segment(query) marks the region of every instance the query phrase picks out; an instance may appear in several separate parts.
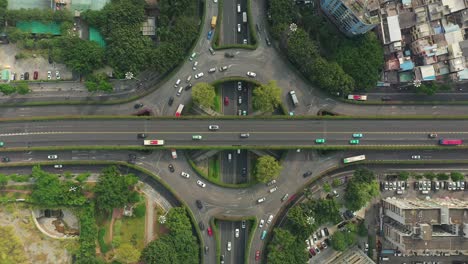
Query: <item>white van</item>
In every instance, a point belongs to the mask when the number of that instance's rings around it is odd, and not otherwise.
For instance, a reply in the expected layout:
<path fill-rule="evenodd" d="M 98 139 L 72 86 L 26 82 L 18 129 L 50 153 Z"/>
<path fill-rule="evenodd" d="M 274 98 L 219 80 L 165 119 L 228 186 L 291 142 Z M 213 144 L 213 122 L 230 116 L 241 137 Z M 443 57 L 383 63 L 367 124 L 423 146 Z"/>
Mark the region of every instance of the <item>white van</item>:
<path fill-rule="evenodd" d="M 297 106 L 299 102 L 298 101 L 295 91 L 290 91 L 289 93 L 290 95 L 294 106 Z"/>
<path fill-rule="evenodd" d="M 189 75 L 186 80 L 187 84 L 188 83 L 191 81 L 192 75 Z"/>
<path fill-rule="evenodd" d="M 323 228 L 320 232 L 323 238 L 324 237 L 326 236 Z"/>
<path fill-rule="evenodd" d="M 237 152 L 237 154 L 241 154 L 241 149 L 238 149 Z"/>
<path fill-rule="evenodd" d="M 240 34 L 241 30 L 241 25 L 239 24 L 237 24 L 237 30 Z"/>
<path fill-rule="evenodd" d="M 183 90 L 183 87 L 180 87 L 177 93 L 177 96 L 180 96 Z"/>
<path fill-rule="evenodd" d="M 232 155 L 230 152 L 228 155 L 228 160 L 231 161 L 232 159 Z"/>
<path fill-rule="evenodd" d="M 174 87 L 178 87 L 178 85 L 182 82 L 180 81 L 182 80 L 178 79 L 175 84 Z"/>
<path fill-rule="evenodd" d="M 237 13 L 241 13 L 241 5 L 239 4 L 237 4 Z"/>

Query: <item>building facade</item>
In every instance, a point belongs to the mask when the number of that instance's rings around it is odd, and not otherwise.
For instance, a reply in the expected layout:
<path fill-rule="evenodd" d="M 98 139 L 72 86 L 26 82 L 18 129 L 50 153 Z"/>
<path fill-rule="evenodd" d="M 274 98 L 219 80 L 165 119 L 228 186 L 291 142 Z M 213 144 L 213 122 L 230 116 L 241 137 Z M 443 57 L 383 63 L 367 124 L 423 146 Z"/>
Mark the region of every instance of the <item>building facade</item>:
<path fill-rule="evenodd" d="M 379 5 L 378 1 L 370 0 L 321 0 L 321 9 L 336 26 L 345 34 L 350 37 L 366 33 L 371 30 L 380 22 L 378 14 L 379 9 Z"/>

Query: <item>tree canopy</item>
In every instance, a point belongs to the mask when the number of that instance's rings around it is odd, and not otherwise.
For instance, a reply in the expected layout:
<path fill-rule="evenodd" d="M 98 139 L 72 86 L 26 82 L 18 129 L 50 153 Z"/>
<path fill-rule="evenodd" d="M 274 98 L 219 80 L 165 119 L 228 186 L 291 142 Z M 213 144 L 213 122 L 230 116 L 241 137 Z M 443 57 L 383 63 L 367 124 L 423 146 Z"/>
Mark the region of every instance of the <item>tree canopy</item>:
<path fill-rule="evenodd" d="M 165 234 L 158 239 L 151 242 L 146 246 L 141 255 L 140 261 L 149 264 L 166 264 L 179 263 L 194 264 L 198 263 L 199 257 L 199 246 L 196 239 L 192 233 L 192 226 L 190 220 L 187 215 L 187 210 L 183 207 L 176 207 L 169 210 L 167 217 L 166 226 L 169 230 L 169 234 Z"/>
<path fill-rule="evenodd" d="M 214 86 L 204 82 L 202 82 L 195 84 L 195 85 L 192 89 L 192 98 L 194 102 L 195 103 L 200 106 L 208 108 L 213 108 L 214 106 L 214 99 L 216 96 L 215 90 Z"/>
<path fill-rule="evenodd" d="M 305 263 L 308 259 L 307 253 L 304 249 L 304 244 L 303 240 L 297 239 L 292 233 L 285 229 L 279 228 L 275 228 L 272 241 L 268 244 L 268 263 L 275 264 L 290 264 Z"/>
<path fill-rule="evenodd" d="M 129 263 L 127 264 L 139 262 L 138 261 L 140 257 L 140 252 L 132 245 L 128 243 L 124 243 L 117 248 L 115 252 L 115 259 L 122 263 L 127 263 Z"/>
<path fill-rule="evenodd" d="M 138 179 L 132 174 L 122 175 L 115 165 L 107 168 L 103 170 L 95 187 L 96 203 L 97 208 L 105 212 L 110 213 L 115 208 L 121 208 L 126 204 L 132 202 L 133 195 L 133 186 L 137 183 Z"/>
<path fill-rule="evenodd" d="M 274 157 L 267 155 L 259 158 L 258 158 L 255 169 L 255 176 L 258 181 L 263 182 L 265 183 L 277 178 L 279 175 L 282 169 L 282 167 L 279 163 Z"/>
<path fill-rule="evenodd" d="M 74 71 L 80 74 L 86 75 L 90 73 L 94 70 L 99 68 L 103 66 L 104 53 L 104 49 L 99 46 L 96 42 L 92 41 L 86 41 L 81 39 L 77 37 L 62 37 L 58 39 L 57 47 L 58 58 Z"/>
<path fill-rule="evenodd" d="M 376 180 L 373 172 L 368 169 L 364 168 L 360 168 L 355 171 L 353 177 L 348 183 L 346 188 L 345 199 L 345 203 L 347 208 L 353 211 L 357 211 L 369 202 L 371 199 L 379 194 L 379 186 Z"/>
<path fill-rule="evenodd" d="M 257 87 L 253 91 L 253 107 L 258 110 L 262 112 L 272 112 L 278 107 L 281 102 L 281 89 L 277 85 L 276 81 L 271 81 L 267 84 L 263 84 Z"/>

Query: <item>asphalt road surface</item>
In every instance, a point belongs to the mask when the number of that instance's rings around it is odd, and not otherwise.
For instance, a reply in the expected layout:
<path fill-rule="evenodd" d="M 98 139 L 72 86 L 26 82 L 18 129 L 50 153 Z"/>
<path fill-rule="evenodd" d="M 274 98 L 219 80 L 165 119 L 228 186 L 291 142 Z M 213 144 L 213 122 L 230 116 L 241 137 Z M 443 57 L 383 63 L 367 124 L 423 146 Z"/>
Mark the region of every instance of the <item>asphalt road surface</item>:
<path fill-rule="evenodd" d="M 241 228 L 241 221 L 232 222 L 234 221 L 220 221 L 219 224 L 221 239 L 221 246 L 220 251 L 221 255 L 224 255 L 225 264 L 232 264 L 243 263 L 245 253 L 247 244 L 246 242 L 247 240 L 248 232 L 244 229 Z M 239 236 L 237 239 L 235 236 L 235 229 L 239 229 Z M 229 252 L 227 249 L 227 243 L 231 241 L 231 249 Z"/>
<path fill-rule="evenodd" d="M 27 122 L 3 122 L 0 136 L 6 147 L 62 146 L 67 145 L 95 146 L 100 145 L 131 146 L 142 144 L 142 140 L 137 138 L 137 133 L 146 133 L 149 139 L 164 139 L 169 146 L 185 145 L 198 146 L 268 146 L 312 146 L 316 138 L 326 138 L 326 145 L 349 145 L 353 133 L 362 133 L 363 137 L 359 139 L 360 145 L 423 146 L 437 145 L 437 140 L 428 138 L 428 133 L 438 133 L 438 138 L 451 138 L 466 139 L 468 132 L 468 122 L 461 120 L 215 120 L 131 120 L 119 119 L 117 120 L 67 120 Z M 220 131 L 208 131 L 209 124 L 216 124 L 220 126 Z M 250 138 L 240 138 L 240 133 L 250 133 Z M 192 140 L 192 135 L 201 135 L 203 140 Z"/>

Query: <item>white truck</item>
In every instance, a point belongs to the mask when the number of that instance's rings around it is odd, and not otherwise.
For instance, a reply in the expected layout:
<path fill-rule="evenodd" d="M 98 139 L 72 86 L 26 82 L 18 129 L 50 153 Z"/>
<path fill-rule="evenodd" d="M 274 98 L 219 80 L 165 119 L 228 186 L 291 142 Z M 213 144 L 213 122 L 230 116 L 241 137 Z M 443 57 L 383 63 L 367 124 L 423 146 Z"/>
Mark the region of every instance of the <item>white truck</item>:
<path fill-rule="evenodd" d="M 299 102 L 298 101 L 295 91 L 290 91 L 289 93 L 290 95 L 294 106 L 297 106 Z"/>
<path fill-rule="evenodd" d="M 245 12 L 243 12 L 243 23 L 247 23 L 247 13 Z"/>

